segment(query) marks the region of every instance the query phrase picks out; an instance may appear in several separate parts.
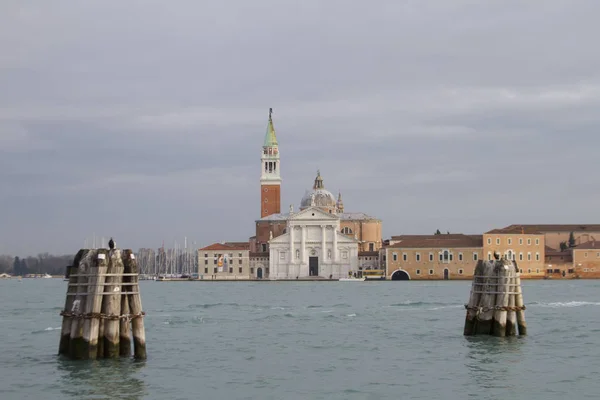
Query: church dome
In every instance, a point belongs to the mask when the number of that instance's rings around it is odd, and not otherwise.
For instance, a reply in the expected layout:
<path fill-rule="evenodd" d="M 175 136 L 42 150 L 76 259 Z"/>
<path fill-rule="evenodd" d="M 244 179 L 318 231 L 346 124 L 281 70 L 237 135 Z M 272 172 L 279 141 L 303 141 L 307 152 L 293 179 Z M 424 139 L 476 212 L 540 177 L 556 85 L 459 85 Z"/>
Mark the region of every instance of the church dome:
<path fill-rule="evenodd" d="M 319 207 L 329 212 L 335 212 L 337 208 L 337 202 L 335 197 L 332 193 L 325 189 L 322 178 L 318 170 L 317 176 L 312 190 L 307 190 L 301 201 L 300 210 L 313 206 Z"/>

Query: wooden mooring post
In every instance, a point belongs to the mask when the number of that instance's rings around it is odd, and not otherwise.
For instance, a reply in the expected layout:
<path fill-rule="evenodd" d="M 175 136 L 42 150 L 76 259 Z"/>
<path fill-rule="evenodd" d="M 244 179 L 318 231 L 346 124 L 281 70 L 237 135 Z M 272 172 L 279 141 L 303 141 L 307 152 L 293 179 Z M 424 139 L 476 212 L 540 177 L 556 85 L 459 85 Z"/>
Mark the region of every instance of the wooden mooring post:
<path fill-rule="evenodd" d="M 59 350 L 60 354 L 72 359 L 89 359 L 130 357 L 133 339 L 134 358 L 139 359 L 146 359 L 146 345 L 142 306 L 138 278 L 138 269 L 135 257 L 131 250 L 109 249 L 82 249 L 76 255 L 72 266 L 69 267 L 69 277 L 64 310 L 60 313 L 63 318 Z"/>
<path fill-rule="evenodd" d="M 464 335 L 468 336 L 477 335 L 491 335 L 499 337 L 522 335 L 526 335 L 527 331 L 524 313 L 525 307 L 523 303 L 520 275 L 514 261 L 504 258 L 488 261 L 479 261 L 475 269 L 470 295 L 469 302 L 465 307 L 467 311 L 464 329 Z"/>

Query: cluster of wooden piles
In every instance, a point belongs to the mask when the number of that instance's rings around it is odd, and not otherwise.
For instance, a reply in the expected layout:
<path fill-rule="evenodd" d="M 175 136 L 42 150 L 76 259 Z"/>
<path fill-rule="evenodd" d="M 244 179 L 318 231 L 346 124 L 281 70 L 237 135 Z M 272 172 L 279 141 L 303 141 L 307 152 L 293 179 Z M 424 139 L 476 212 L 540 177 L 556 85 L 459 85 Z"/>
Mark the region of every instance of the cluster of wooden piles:
<path fill-rule="evenodd" d="M 146 359 L 146 348 L 142 306 L 139 288 L 137 263 L 131 250 L 109 249 L 82 249 L 76 255 L 72 266 L 68 268 L 68 276 L 69 280 L 64 310 L 60 313 L 63 317 L 59 353 L 73 359 L 90 359 L 130 357 L 133 337 L 133 352 L 136 359 Z"/>
<path fill-rule="evenodd" d="M 499 337 L 511 336 L 520 335 L 526 335 L 527 329 L 525 320 L 523 299 L 520 275 L 514 261 L 503 258 L 489 261 L 479 261 L 475 269 L 469 302 L 465 307 L 467 309 L 464 335 L 491 335 Z"/>

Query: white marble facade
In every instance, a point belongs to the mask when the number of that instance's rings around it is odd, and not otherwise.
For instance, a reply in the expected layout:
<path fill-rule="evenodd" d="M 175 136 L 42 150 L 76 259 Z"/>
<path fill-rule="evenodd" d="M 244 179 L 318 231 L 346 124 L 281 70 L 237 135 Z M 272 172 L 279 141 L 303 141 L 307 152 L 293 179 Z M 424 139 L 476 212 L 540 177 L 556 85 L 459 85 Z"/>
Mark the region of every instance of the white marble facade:
<path fill-rule="evenodd" d="M 337 279 L 348 276 L 349 272 L 356 272 L 358 268 L 358 240 L 340 233 L 340 218 L 336 215 L 325 212 L 316 207 L 310 207 L 290 216 L 287 221 L 286 233 L 270 240 L 269 245 L 270 250 L 269 265 L 270 272 L 269 276 L 270 280 L 304 278 L 316 276 Z"/>

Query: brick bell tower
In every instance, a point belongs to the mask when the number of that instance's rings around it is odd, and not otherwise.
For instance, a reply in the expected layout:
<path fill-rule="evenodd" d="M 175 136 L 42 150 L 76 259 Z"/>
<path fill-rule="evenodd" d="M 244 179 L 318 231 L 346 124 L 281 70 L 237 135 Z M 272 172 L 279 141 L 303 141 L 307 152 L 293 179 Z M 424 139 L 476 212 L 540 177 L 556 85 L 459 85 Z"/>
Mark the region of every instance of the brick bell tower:
<path fill-rule="evenodd" d="M 269 118 L 261 156 L 261 219 L 272 214 L 280 213 L 280 189 L 281 185 L 280 164 L 280 157 L 278 149 L 278 144 L 272 119 L 272 107 L 269 110 Z"/>

